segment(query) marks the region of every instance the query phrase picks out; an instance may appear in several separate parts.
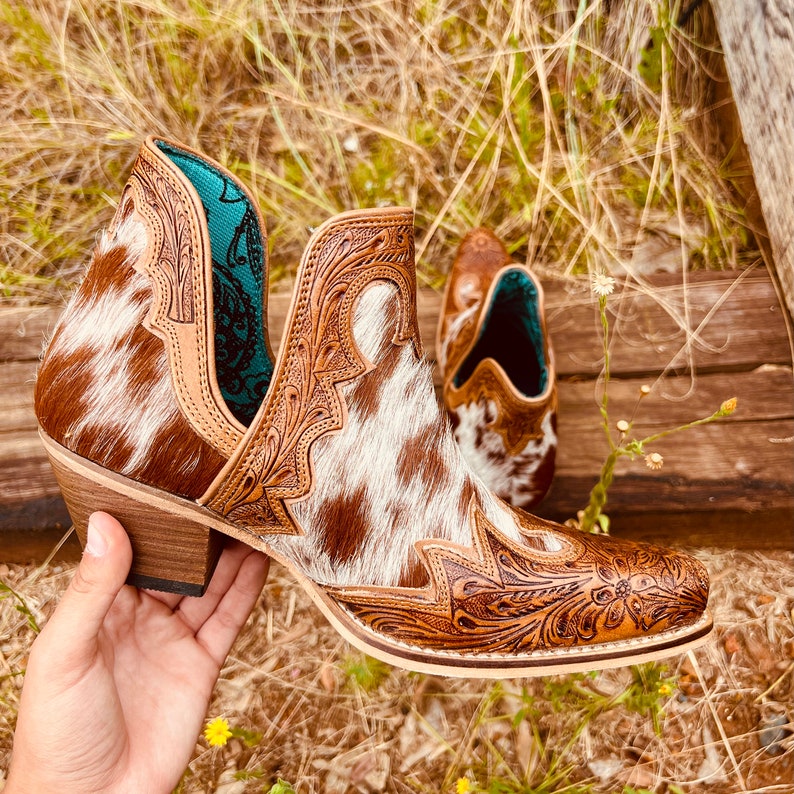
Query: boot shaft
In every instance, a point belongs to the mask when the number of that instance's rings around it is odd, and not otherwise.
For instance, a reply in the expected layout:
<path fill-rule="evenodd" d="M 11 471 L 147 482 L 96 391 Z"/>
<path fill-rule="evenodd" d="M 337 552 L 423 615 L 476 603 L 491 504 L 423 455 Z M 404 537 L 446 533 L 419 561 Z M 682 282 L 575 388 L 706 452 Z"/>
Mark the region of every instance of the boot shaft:
<path fill-rule="evenodd" d="M 150 138 L 143 144 L 112 223 L 97 245 L 85 276 L 58 323 L 39 370 L 36 392 L 36 413 L 45 432 L 72 451 L 131 478 L 194 498 L 201 495 L 244 435 L 244 419 L 258 409 L 272 370 L 263 309 L 267 278 L 264 256 L 264 228 L 252 197 L 224 168 L 190 149 Z"/>

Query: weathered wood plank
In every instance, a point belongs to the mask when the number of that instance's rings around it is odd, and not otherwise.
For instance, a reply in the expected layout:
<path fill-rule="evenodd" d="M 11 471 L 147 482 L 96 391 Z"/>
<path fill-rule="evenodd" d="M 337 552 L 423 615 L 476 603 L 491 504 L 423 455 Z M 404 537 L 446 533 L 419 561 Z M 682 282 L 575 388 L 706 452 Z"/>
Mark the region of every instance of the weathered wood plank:
<path fill-rule="evenodd" d="M 789 312 L 794 317 L 794 210 L 791 197 L 794 193 L 794 37 L 794 4 L 789 0 L 711 0 L 734 98 L 751 161 L 776 267 L 784 291 Z"/>
<path fill-rule="evenodd" d="M 782 311 L 768 275 L 764 269 L 737 278 L 735 273 L 695 273 L 690 275 L 688 287 L 684 289 L 669 276 L 655 276 L 642 291 L 629 288 L 610 298 L 608 309 L 615 342 L 611 369 L 615 375 L 649 375 L 664 369 L 685 372 L 695 368 L 699 373 L 740 371 L 756 367 L 762 354 L 764 363 L 790 363 L 791 354 Z M 549 331 L 555 351 L 558 371 L 562 377 L 598 373 L 602 364 L 600 353 L 594 356 L 594 339 L 600 339 L 597 311 L 589 294 L 575 303 L 553 295 L 548 303 Z"/>
<path fill-rule="evenodd" d="M 614 512 L 616 531 L 637 529 L 645 513 L 660 513 L 663 504 L 670 519 L 686 513 L 699 513 L 702 532 L 714 534 L 729 518 L 731 527 L 754 526 L 756 513 L 776 512 L 791 519 L 768 530 L 786 544 L 794 540 L 794 392 L 791 367 L 763 366 L 753 371 L 726 376 L 715 374 L 698 377 L 692 396 L 685 401 L 665 399 L 661 389 L 642 399 L 630 434 L 637 439 L 710 414 L 728 396 L 737 396 L 739 406 L 733 416 L 659 440 L 649 448 L 664 455 L 664 467 L 657 473 L 646 468 L 642 460 L 621 459 L 617 467 L 607 512 Z M 609 449 L 600 424 L 594 381 L 565 381 L 560 384 L 559 447 L 555 482 L 538 512 L 561 521 L 583 507 Z M 642 380 L 623 380 L 610 383 L 610 411 L 613 418 L 632 419 Z M 667 385 L 684 378 L 665 380 Z"/>
<path fill-rule="evenodd" d="M 659 509 L 662 504 L 672 512 L 715 508 L 748 511 L 794 506 L 791 477 L 786 470 L 793 461 L 792 444 L 769 440 L 793 437 L 794 419 L 781 422 L 734 423 L 728 428 L 713 425 L 689 430 L 684 436 L 659 440 L 649 448 L 664 455 L 664 465 L 660 471 L 650 471 L 641 459 L 622 458 L 616 467 L 615 480 L 609 492 L 609 504 L 614 511 L 639 513 Z M 597 446 L 591 436 L 584 444 L 581 435 L 560 414 L 560 449 L 569 449 L 568 454 L 560 455 L 555 475 L 555 484 L 538 512 L 560 518 L 568 518 L 585 505 L 608 450 L 605 443 Z M 579 451 L 571 456 L 570 449 Z"/>
<path fill-rule="evenodd" d="M 657 383 L 643 379 L 613 379 L 609 386 L 609 410 L 614 419 L 634 420 L 633 435 L 646 435 L 710 415 L 728 398 L 738 398 L 738 407 L 733 416 L 720 419 L 720 425 L 742 422 L 789 420 L 794 416 L 794 379 L 791 366 L 764 365 L 752 371 L 733 373 L 728 377 L 719 373 L 699 375 L 694 379 L 682 376 L 665 378 Z M 599 408 L 603 388 L 594 380 L 572 379 L 561 381 L 559 389 L 561 409 L 567 425 L 577 432 L 583 432 L 600 421 Z M 640 388 L 644 385 L 653 385 L 651 393 L 640 399 Z"/>
<path fill-rule="evenodd" d="M 641 436 L 710 414 L 726 397 L 739 397 L 737 414 L 715 425 L 686 432 L 653 446 L 666 457 L 662 472 L 650 472 L 641 460 L 620 462 L 608 507 L 617 534 L 642 535 L 661 541 L 781 546 L 791 544 L 794 525 L 794 387 L 785 324 L 768 274 L 761 269 L 738 278 L 736 273 L 691 274 L 688 295 L 690 321 L 697 323 L 709 312 L 713 312 L 693 354 L 696 371 L 674 370 L 657 380 L 687 338 L 669 312 L 653 302 L 660 297 L 670 308 L 682 306 L 682 290 L 669 275 L 650 280 L 653 295 L 627 293 L 624 302 L 610 299 L 620 319 L 612 356 L 614 377 L 610 387 L 610 410 L 614 419 L 632 417 L 642 383 L 655 387 L 636 412 L 635 435 Z M 59 312 L 54 309 L 18 310 L 0 312 L 0 426 L 0 559 L 28 559 L 33 548 L 40 559 L 70 522 L 36 433 L 32 402 L 34 375 L 43 335 L 51 330 Z M 600 347 L 596 308 L 586 283 L 547 285 L 548 320 L 560 370 L 560 442 L 556 479 L 549 496 L 537 512 L 560 521 L 571 516 L 584 505 L 607 451 L 598 411 Z M 431 357 L 441 296 L 424 289 L 419 296 L 419 327 Z M 290 296 L 276 294 L 271 301 L 270 327 L 278 338 L 285 321 Z M 720 370 L 720 364 L 735 371 L 728 375 Z"/>
<path fill-rule="evenodd" d="M 53 307 L 33 307 L 27 308 L 11 307 L 0 310 L 0 361 L 18 361 L 37 360 L 41 353 L 43 341 L 51 332 L 61 310 Z"/>
<path fill-rule="evenodd" d="M 32 501 L 57 493 L 57 487 L 37 433 L 33 430 L 4 433 L 0 439 L 0 506 L 5 507 Z"/>
<path fill-rule="evenodd" d="M 2 444 L 2 433 L 24 430 L 34 430 L 36 426 L 35 417 L 33 411 L 33 393 L 36 370 L 36 361 L 8 361 L 0 363 L 0 394 L 2 398 L 2 410 L 0 410 L 0 444 Z"/>

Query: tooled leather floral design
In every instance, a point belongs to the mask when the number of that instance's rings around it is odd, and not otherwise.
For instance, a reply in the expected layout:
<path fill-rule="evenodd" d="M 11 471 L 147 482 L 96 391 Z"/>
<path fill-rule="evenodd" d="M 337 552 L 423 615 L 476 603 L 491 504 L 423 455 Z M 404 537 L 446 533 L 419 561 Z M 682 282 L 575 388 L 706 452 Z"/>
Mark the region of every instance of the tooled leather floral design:
<path fill-rule="evenodd" d="M 211 259 L 200 232 L 198 199 L 179 189 L 178 181 L 160 161 L 162 155 L 147 140 L 134 166 L 120 208 L 121 215 L 134 210 L 149 228 L 150 247 L 135 267 L 148 275 L 153 285 L 153 299 L 146 326 L 166 343 L 175 393 L 182 411 L 196 433 L 225 458 L 229 458 L 242 440 L 244 427 L 231 413 L 221 398 L 209 369 L 209 325 L 207 297 L 211 289 Z"/>
<path fill-rule="evenodd" d="M 352 317 L 357 297 L 374 280 L 392 280 L 400 295 L 400 316 L 395 344 L 414 343 L 417 357 L 421 355 L 415 310 L 415 280 L 413 268 L 413 225 L 410 211 L 386 209 L 377 213 L 341 216 L 318 232 L 302 263 L 302 275 L 288 326 L 289 332 L 268 395 L 244 446 L 232 460 L 224 481 L 201 500 L 212 509 L 255 531 L 296 534 L 300 532 L 286 508 L 285 501 L 303 496 L 311 489 L 310 448 L 313 441 L 324 434 L 342 428 L 345 412 L 342 398 L 336 386 L 366 372 L 368 365 L 353 341 Z"/>
<path fill-rule="evenodd" d="M 130 182 L 135 185 L 142 199 L 136 203 L 150 224 L 155 227 L 160 244 L 151 264 L 158 269 L 167 286 L 160 298 L 165 308 L 165 316 L 175 323 L 192 323 L 194 319 L 194 303 L 193 264 L 195 260 L 195 245 L 191 228 L 192 218 L 184 202 L 171 185 L 142 154 L 131 175 Z M 162 286 L 161 278 L 155 277 L 155 283 Z"/>
<path fill-rule="evenodd" d="M 475 510 L 473 548 L 466 549 L 446 542 L 428 541 L 416 546 L 431 576 L 431 584 L 424 590 L 326 587 L 327 593 L 365 627 L 392 640 L 427 649 L 465 653 L 523 654 L 543 650 L 621 640 L 694 624 L 701 616 L 707 603 L 708 583 L 704 568 L 691 558 L 651 546 L 586 535 L 516 512 L 520 519 L 530 531 L 549 529 L 564 548 L 556 553 L 542 552 L 508 541 Z"/>
<path fill-rule="evenodd" d="M 450 380 L 446 385 L 444 394 L 447 407 L 453 414 L 460 405 L 483 402 L 493 402 L 495 406 L 495 417 L 489 428 L 501 435 L 507 455 L 518 455 L 531 440 L 541 438 L 544 433 L 542 425 L 545 416 L 550 412 L 556 414 L 557 404 L 557 393 L 554 389 L 541 404 L 521 397 L 511 387 L 505 374 L 492 359 L 485 359 L 478 364 L 471 378 L 459 389 L 452 388 Z"/>

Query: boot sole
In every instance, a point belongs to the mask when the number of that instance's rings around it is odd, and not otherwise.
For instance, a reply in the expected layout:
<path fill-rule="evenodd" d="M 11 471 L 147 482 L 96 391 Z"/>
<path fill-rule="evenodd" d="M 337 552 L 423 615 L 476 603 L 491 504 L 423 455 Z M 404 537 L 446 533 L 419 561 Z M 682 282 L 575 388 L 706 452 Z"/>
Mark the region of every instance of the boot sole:
<path fill-rule="evenodd" d="M 388 640 L 359 623 L 343 609 L 317 584 L 309 579 L 257 535 L 228 522 L 202 505 L 119 475 L 71 452 L 40 430 L 40 435 L 80 540 L 84 547 L 88 517 L 96 510 L 106 511 L 118 519 L 129 535 L 133 551 L 133 564 L 127 583 L 137 587 L 200 597 L 209 584 L 222 548 L 224 535 L 230 536 L 274 558 L 290 571 L 338 633 L 359 649 L 387 663 L 416 672 L 457 677 L 485 678 L 526 677 L 588 671 L 654 661 L 686 652 L 705 643 L 714 625 L 708 611 L 694 624 L 648 636 L 613 642 L 536 651 L 508 658 L 495 654 L 453 655 Z"/>

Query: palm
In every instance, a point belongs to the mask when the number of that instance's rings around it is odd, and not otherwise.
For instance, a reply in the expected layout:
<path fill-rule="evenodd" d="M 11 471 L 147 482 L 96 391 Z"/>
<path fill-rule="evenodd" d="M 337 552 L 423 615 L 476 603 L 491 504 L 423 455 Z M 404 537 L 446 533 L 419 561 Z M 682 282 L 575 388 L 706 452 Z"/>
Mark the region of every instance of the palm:
<path fill-rule="evenodd" d="M 239 543 L 225 549 L 206 595 L 199 599 L 138 590 L 126 586 L 118 593 L 92 648 L 83 649 L 80 659 L 62 659 L 64 668 L 75 673 L 38 686 L 28 713 L 48 714 L 52 736 L 37 737 L 51 759 L 64 759 L 64 769 L 49 768 L 48 774 L 58 781 L 60 791 L 111 790 L 121 792 L 169 792 L 176 786 L 191 757 L 217 676 L 225 658 L 260 591 L 266 574 L 267 559 Z M 82 788 L 69 788 L 69 780 L 80 780 Z M 45 641 L 46 627 L 40 639 Z"/>

